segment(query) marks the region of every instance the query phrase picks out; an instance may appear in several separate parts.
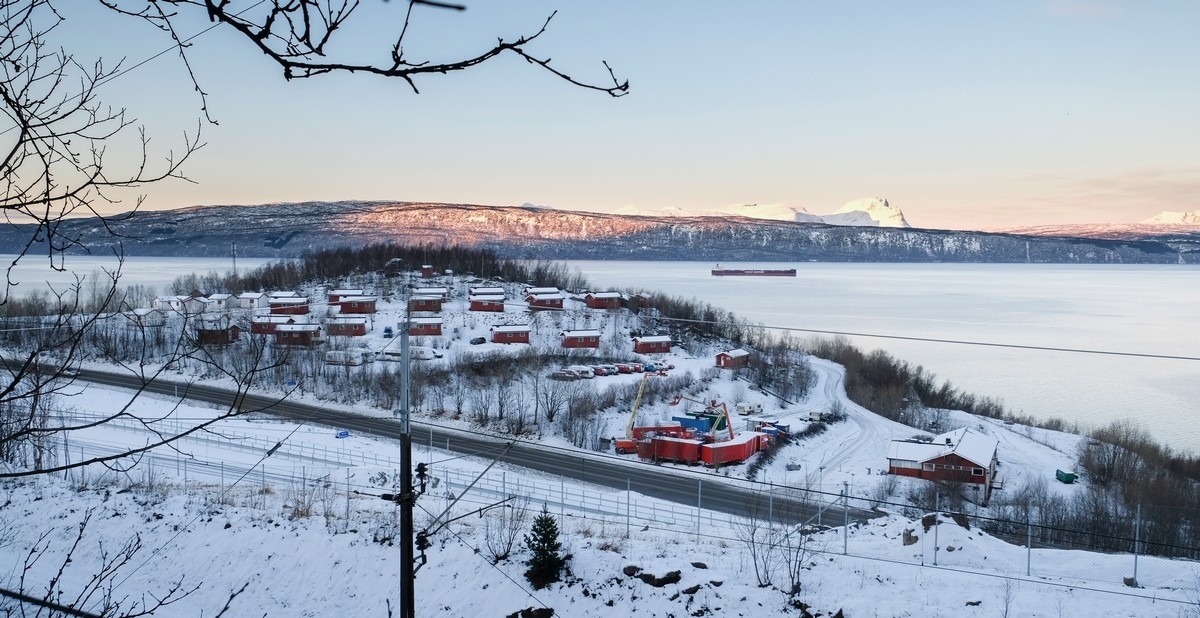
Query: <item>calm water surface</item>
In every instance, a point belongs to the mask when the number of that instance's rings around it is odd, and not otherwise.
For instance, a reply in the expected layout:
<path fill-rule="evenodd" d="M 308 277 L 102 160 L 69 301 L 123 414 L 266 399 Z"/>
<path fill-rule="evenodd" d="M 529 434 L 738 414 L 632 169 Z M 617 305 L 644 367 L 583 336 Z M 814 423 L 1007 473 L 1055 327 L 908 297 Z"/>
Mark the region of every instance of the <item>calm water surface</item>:
<path fill-rule="evenodd" d="M 650 290 L 703 300 L 765 326 L 822 331 L 1185 357 L 1200 357 L 1200 328 L 1195 327 L 1200 303 L 1200 267 L 1179 265 L 1075 265 L 732 263 L 721 265 L 736 268 L 798 268 L 796 278 L 711 277 L 711 263 L 574 261 L 567 264 L 582 271 L 597 288 Z M 925 342 L 881 337 L 851 336 L 855 344 L 867 350 L 880 348 L 911 364 L 919 365 L 967 392 L 1001 399 L 1009 409 L 1041 418 L 1057 417 L 1093 427 L 1126 417 L 1138 421 L 1159 440 L 1175 448 L 1200 452 L 1200 362 L 1195 361 Z M 231 262 L 225 258 L 127 258 L 121 283 L 153 286 L 163 294 L 175 277 L 192 272 L 229 271 Z M 48 271 L 43 261 L 26 258 L 13 273 L 18 292 L 51 283 L 62 287 L 73 281 L 70 274 Z M 86 276 L 115 264 L 115 259 L 69 258 L 68 267 Z M 238 269 L 256 267 L 273 260 L 239 258 Z"/>
<path fill-rule="evenodd" d="M 1189 357 L 1200 357 L 1200 331 L 1195 324 L 1200 302 L 1200 267 L 1179 265 L 1067 265 L 755 263 L 721 264 L 733 268 L 798 268 L 796 278 L 712 277 L 710 263 L 571 261 L 599 288 L 640 288 L 700 299 L 766 326 L 922 338 Z M 1009 409 L 1042 418 L 1058 417 L 1087 426 L 1103 425 L 1115 419 L 1134 418 L 1161 441 L 1175 448 L 1200 452 L 1200 361 L 1162 359 L 911 341 L 888 338 L 852 336 L 852 340 L 863 349 L 883 349 L 902 360 L 919 365 L 967 392 L 1001 399 Z"/>

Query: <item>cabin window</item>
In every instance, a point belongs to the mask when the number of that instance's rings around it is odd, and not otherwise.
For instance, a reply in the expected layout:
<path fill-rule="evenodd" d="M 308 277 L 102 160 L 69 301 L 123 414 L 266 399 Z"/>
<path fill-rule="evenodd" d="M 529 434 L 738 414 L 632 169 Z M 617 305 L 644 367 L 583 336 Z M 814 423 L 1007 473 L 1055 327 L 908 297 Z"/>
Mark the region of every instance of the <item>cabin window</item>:
<path fill-rule="evenodd" d="M 924 471 L 929 471 L 931 472 L 935 470 L 935 464 L 931 463 L 924 463 L 922 467 Z"/>
<path fill-rule="evenodd" d="M 985 471 L 981 468 L 973 468 L 972 471 L 972 475 L 975 476 L 983 476 Z"/>

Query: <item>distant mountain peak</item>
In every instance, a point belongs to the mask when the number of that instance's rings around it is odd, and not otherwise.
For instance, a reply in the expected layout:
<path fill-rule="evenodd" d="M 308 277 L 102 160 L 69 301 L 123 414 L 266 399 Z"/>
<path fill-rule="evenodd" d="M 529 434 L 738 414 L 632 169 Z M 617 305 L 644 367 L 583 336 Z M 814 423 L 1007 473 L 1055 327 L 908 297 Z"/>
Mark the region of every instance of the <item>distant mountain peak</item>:
<path fill-rule="evenodd" d="M 1200 210 L 1183 212 L 1173 211 L 1164 211 L 1155 216 L 1140 222 L 1144 224 L 1165 225 L 1200 225 Z"/>
<path fill-rule="evenodd" d="M 822 216 L 824 222 L 835 225 L 872 225 L 882 227 L 907 228 L 911 227 L 906 220 L 901 210 L 890 205 L 887 199 L 876 197 L 851 201 L 831 215 Z"/>

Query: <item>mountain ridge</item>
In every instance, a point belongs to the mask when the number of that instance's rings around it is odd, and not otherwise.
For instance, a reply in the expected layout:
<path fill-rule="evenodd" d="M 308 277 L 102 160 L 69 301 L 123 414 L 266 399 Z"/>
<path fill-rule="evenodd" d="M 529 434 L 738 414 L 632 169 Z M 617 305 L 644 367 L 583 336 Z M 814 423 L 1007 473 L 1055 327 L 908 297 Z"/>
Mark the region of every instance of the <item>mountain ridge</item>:
<path fill-rule="evenodd" d="M 385 201 L 312 202 L 254 205 L 195 206 L 173 210 L 147 211 L 109 218 L 106 224 L 95 218 L 64 220 L 56 232 L 79 240 L 93 252 L 120 250 L 129 255 L 162 255 L 208 257 L 227 256 L 235 243 L 239 257 L 295 257 L 307 251 L 370 243 L 453 244 L 490 249 L 502 257 L 538 259 L 576 259 L 744 261 L 1091 263 L 1200 263 L 1200 228 L 1188 228 L 1121 238 L 867 226 L 840 226 L 824 223 L 757 219 L 741 216 L 677 216 L 627 215 L 562 210 L 533 206 L 503 206 Z M 0 229 L 0 243 L 10 246 L 32 234 L 29 226 L 11 225 Z"/>

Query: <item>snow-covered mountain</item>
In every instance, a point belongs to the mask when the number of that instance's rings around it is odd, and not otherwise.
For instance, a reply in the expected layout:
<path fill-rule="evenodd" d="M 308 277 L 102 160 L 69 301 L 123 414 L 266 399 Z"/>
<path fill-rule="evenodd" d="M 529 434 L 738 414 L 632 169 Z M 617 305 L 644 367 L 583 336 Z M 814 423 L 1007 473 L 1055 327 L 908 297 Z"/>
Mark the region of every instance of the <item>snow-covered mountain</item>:
<path fill-rule="evenodd" d="M 1200 230 L 1193 226 L 1142 225 L 1147 231 L 1136 234 L 1055 233 L 1041 228 L 1009 234 L 766 219 L 732 215 L 640 216 L 558 210 L 548 208 L 381 201 L 377 202 L 320 202 L 192 207 L 167 211 L 146 211 L 104 222 L 94 218 L 65 220 L 56 233 L 76 239 L 93 252 L 120 248 L 127 255 L 227 256 L 233 243 L 244 257 L 295 257 L 307 251 L 375 243 L 457 245 L 489 249 L 504 257 L 544 259 L 587 259 L 739 261 L 999 262 L 1062 263 L 1200 263 Z M 890 212 L 885 200 L 867 200 L 840 213 L 841 218 L 882 221 Z M 0 226 L 0 246 L 19 246 L 38 232 L 29 226 Z"/>
<path fill-rule="evenodd" d="M 1187 225 L 1200 226 L 1200 210 L 1183 212 L 1173 211 L 1164 211 L 1157 215 L 1141 222 L 1143 224 L 1168 225 Z"/>
<path fill-rule="evenodd" d="M 690 211 L 678 208 L 659 209 L 649 213 L 632 208 L 623 208 L 618 212 L 629 215 L 650 214 L 660 216 L 733 216 L 776 221 L 786 221 L 844 226 L 857 226 L 907 228 L 911 227 L 899 208 L 891 206 L 885 198 L 874 197 L 851 201 L 833 213 L 824 215 L 815 215 L 802 208 L 780 204 L 751 204 L 733 205 L 710 211 Z"/>

